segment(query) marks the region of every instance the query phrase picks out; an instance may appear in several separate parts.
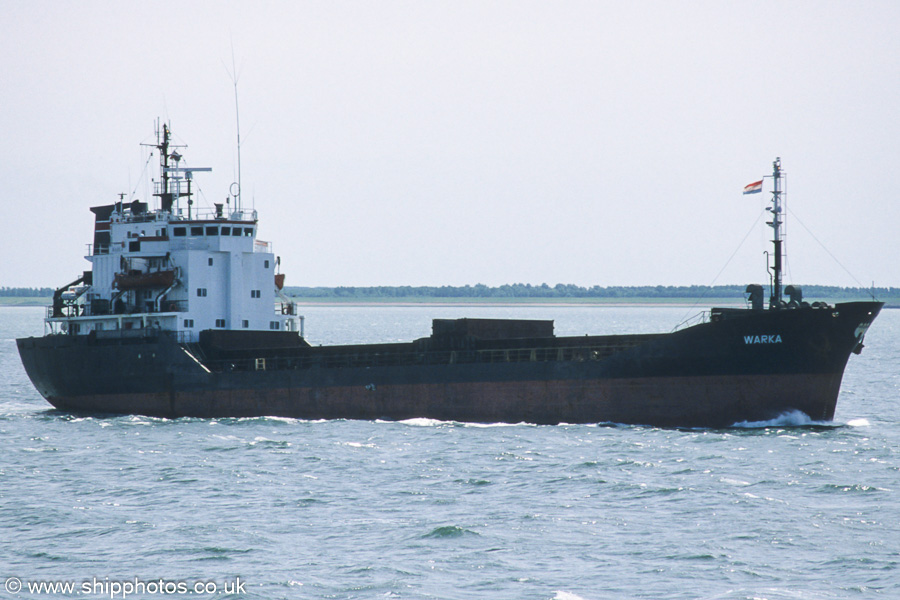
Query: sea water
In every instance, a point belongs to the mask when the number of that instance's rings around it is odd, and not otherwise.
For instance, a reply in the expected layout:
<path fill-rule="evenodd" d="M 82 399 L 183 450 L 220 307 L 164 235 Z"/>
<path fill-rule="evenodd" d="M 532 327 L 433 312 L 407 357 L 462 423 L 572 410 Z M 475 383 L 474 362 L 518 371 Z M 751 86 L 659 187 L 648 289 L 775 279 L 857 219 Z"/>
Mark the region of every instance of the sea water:
<path fill-rule="evenodd" d="M 850 357 L 834 423 L 810 423 L 803 414 L 722 430 L 686 430 L 604 425 L 473 425 L 417 419 L 405 422 L 309 421 L 278 418 L 165 420 L 137 416 L 85 417 L 52 410 L 32 387 L 19 363 L 14 338 L 42 334 L 43 309 L 0 307 L 0 597 L 309 599 L 343 598 L 596 600 L 603 599 L 822 599 L 900 598 L 900 311 L 885 310 L 869 331 L 863 355 Z M 554 318 L 558 335 L 668 331 L 686 316 L 684 307 L 328 307 L 305 307 L 307 338 L 318 344 L 408 340 L 429 335 L 431 317 Z"/>

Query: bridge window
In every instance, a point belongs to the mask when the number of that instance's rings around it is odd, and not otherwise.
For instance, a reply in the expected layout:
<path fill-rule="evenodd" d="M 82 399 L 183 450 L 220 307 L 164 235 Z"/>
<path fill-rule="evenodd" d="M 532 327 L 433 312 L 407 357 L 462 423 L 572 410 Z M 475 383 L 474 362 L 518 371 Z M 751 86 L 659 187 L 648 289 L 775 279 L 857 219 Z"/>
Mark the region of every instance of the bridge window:
<path fill-rule="evenodd" d="M 223 328 L 227 325 L 225 319 L 216 319 L 215 324 L 216 328 Z"/>
<path fill-rule="evenodd" d="M 194 323 L 193 319 L 185 319 L 184 322 L 184 328 L 193 328 L 194 324 Z"/>
<path fill-rule="evenodd" d="M 177 227 L 173 228 L 173 235 L 176 237 L 182 237 L 186 236 L 186 228 L 184 227 Z"/>
<path fill-rule="evenodd" d="M 201 226 L 192 226 L 191 229 L 191 236 L 202 236 L 203 234 L 203 227 Z"/>
<path fill-rule="evenodd" d="M 206 235 L 209 236 L 217 236 L 218 234 L 218 227 L 216 226 L 207 226 L 206 229 Z"/>
<path fill-rule="evenodd" d="M 200 297 L 206 297 L 207 295 L 207 289 L 205 288 L 197 288 L 197 296 Z"/>

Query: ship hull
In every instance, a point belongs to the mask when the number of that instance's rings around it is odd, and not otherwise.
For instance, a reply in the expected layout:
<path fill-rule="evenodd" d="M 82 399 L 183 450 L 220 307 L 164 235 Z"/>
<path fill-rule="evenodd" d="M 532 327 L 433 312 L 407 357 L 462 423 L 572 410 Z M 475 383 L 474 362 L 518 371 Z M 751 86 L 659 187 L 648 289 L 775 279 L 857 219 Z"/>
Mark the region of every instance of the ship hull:
<path fill-rule="evenodd" d="M 797 410 L 816 421 L 832 420 L 844 369 L 850 353 L 860 348 L 864 332 L 882 306 L 876 302 L 854 302 L 828 308 L 722 313 L 718 320 L 664 335 L 494 340 L 459 350 L 412 344 L 287 349 L 232 349 L 209 358 L 211 350 L 181 345 L 165 332 L 130 333 L 130 337 L 50 336 L 17 340 L 24 366 L 39 392 L 55 407 L 72 412 L 138 414 L 172 418 L 280 416 L 307 419 L 386 419 L 428 418 L 468 422 L 590 423 L 608 422 L 676 427 L 725 427 L 745 421 L 763 421 Z"/>

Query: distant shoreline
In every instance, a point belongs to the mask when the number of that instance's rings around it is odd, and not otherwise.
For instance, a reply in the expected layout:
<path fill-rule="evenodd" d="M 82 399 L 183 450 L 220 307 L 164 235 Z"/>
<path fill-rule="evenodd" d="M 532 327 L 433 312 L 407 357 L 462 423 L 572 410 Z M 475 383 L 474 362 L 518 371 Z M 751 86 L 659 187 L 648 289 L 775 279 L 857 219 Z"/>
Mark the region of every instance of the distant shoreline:
<path fill-rule="evenodd" d="M 291 297 L 300 306 L 320 307 L 337 306 L 354 307 L 379 306 L 392 307 L 433 306 L 437 307 L 468 306 L 524 307 L 531 306 L 588 307 L 714 307 L 746 307 L 746 302 L 733 298 L 712 297 L 708 298 L 649 298 L 645 297 L 623 298 L 476 298 L 472 297 L 458 298 L 425 297 L 391 298 L 347 298 Z M 45 307 L 51 305 L 52 299 L 47 297 L 0 297 L 0 307 Z M 900 308 L 900 302 L 888 300 L 884 308 Z M 831 304 L 850 300 L 825 299 Z"/>
<path fill-rule="evenodd" d="M 0 307 L 29 307 L 50 306 L 52 303 L 52 298 L 46 297 L 6 297 L 0 296 Z"/>
<path fill-rule="evenodd" d="M 382 299 L 332 298 L 291 298 L 301 306 L 421 306 L 493 306 L 504 307 L 537 306 L 586 307 L 593 306 L 628 307 L 672 306 L 690 306 L 702 304 L 730 307 L 745 306 L 744 302 L 731 298 L 727 299 L 645 298 L 555 298 L 449 298 L 431 297 L 429 298 L 386 298 Z"/>
<path fill-rule="evenodd" d="M 299 306 L 489 306 L 616 306 L 620 307 L 635 306 L 690 306 L 696 304 L 705 304 L 728 307 L 745 306 L 744 302 L 732 298 L 724 299 L 719 298 L 705 299 L 675 298 L 670 299 L 660 298 L 557 298 L 464 298 L 417 297 L 403 298 L 318 298 L 291 297 Z M 43 297 L 33 298 L 13 297 L 5 298 L 0 296 L 0 306 L 25 307 L 42 307 L 52 304 L 52 299 Z"/>

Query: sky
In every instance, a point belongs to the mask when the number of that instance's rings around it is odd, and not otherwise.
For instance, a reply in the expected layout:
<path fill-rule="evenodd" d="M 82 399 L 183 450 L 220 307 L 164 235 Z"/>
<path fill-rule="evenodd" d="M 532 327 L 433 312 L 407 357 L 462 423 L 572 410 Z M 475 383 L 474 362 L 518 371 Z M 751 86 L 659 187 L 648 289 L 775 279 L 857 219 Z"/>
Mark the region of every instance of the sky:
<path fill-rule="evenodd" d="M 169 122 L 188 165 L 214 169 L 196 176 L 203 207 L 223 200 L 237 175 L 236 113 L 240 120 L 242 202 L 259 211 L 259 237 L 273 243 L 289 286 L 573 284 L 582 286 L 764 284 L 771 233 L 763 214 L 771 193 L 742 196 L 742 187 L 770 173 L 778 156 L 787 175 L 786 283 L 852 286 L 900 286 L 900 209 L 896 197 L 900 142 L 900 3 L 893 1 L 562 1 L 546 2 L 436 1 L 59 2 L 0 0 L 0 137 L 0 205 L 9 219 L 0 240 L 0 287 L 60 287 L 91 267 L 84 257 L 93 234 L 92 206 L 114 203 L 119 195 L 153 202 L 145 143 L 153 143 L 155 119 Z"/>

